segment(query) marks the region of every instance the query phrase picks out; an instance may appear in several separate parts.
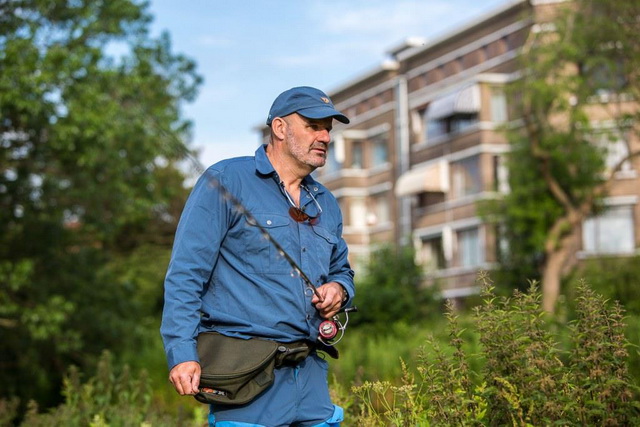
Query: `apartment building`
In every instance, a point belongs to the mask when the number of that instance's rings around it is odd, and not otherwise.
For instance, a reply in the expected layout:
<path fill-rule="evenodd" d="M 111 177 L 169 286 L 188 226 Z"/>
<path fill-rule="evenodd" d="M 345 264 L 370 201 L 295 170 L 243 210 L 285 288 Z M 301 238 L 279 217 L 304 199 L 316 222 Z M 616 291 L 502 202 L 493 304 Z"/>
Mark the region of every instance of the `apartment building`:
<path fill-rule="evenodd" d="M 338 197 L 344 217 L 344 236 L 349 245 L 353 263 L 357 266 L 379 243 L 414 244 L 428 284 L 437 281 L 446 298 L 460 298 L 477 292 L 475 281 L 479 269 L 490 269 L 495 266 L 498 240 L 492 227 L 482 222 L 477 210 L 477 202 L 509 191 L 503 157 L 510 147 L 500 127 L 509 121 L 505 85 L 518 74 L 516 58 L 529 33 L 536 30 L 558 0 L 522 0 L 511 2 L 435 40 L 409 39 L 388 51 L 389 58 L 374 69 L 330 92 L 332 100 L 352 121 L 348 126 L 336 123 L 332 150 L 326 165 L 314 174 Z M 613 208 L 584 224 L 582 254 L 633 253 L 640 245 L 640 210 L 639 206 L 640 182 L 636 174 L 640 164 L 628 163 L 623 169 L 607 202 Z M 625 151 L 623 143 L 619 151 L 612 155 L 611 162 Z"/>

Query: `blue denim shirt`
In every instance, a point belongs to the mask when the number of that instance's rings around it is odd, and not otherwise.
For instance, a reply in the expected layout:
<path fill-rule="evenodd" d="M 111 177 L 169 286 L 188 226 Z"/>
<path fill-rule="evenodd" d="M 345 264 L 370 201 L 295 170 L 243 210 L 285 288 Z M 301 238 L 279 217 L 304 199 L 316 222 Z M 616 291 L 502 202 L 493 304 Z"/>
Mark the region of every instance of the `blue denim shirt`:
<path fill-rule="evenodd" d="M 290 204 L 279 183 L 279 179 L 262 146 L 256 152 L 255 157 L 242 157 L 225 160 L 210 167 L 198 180 L 184 208 L 176 233 L 173 250 L 165 280 L 165 298 L 161 330 L 169 368 L 186 361 L 198 361 L 195 339 L 200 332 L 214 330 L 229 336 L 265 338 L 285 342 L 307 339 L 313 341 L 317 340 L 319 323 L 323 320 L 311 302 L 312 292 L 285 259 L 254 225 L 223 196 L 215 185 L 216 180 L 243 205 L 295 261 L 316 287 L 333 280 L 344 286 L 351 300 L 355 293 L 352 271 L 347 258 L 347 246 L 342 237 L 342 216 L 336 199 L 326 188 L 309 176 L 302 180 L 323 209 L 317 225 L 296 222 L 287 214 Z M 301 205 L 315 204 L 310 196 L 301 190 Z"/>

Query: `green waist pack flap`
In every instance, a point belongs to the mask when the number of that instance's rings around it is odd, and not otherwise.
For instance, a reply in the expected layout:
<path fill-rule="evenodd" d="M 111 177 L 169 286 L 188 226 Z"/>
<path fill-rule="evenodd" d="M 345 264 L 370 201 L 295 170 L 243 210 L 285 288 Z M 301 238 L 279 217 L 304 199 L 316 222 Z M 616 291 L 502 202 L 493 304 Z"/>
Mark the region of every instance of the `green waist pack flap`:
<path fill-rule="evenodd" d="M 215 332 L 206 332 L 198 335 L 197 342 L 197 349 L 202 370 L 199 387 L 200 391 L 194 396 L 199 402 L 206 403 L 239 405 L 247 403 L 271 385 L 274 381 L 275 356 L 279 346 L 277 342 L 259 339 L 244 339 L 228 337 Z"/>

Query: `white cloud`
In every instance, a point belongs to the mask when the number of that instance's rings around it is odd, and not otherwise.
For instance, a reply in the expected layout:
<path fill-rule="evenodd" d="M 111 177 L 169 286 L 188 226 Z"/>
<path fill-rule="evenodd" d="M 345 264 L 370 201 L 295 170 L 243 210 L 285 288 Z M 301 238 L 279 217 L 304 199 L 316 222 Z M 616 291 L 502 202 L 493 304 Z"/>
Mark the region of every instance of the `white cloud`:
<path fill-rule="evenodd" d="M 373 37 L 377 39 L 403 38 L 412 35 L 423 36 L 430 32 L 429 22 L 450 22 L 451 14 L 455 9 L 455 2 L 442 0 L 432 1 L 407 0 L 405 1 L 358 1 L 346 3 L 331 13 L 331 18 L 321 22 L 325 30 L 334 34 L 340 35 Z M 323 16 L 321 10 L 327 8 L 327 2 L 315 1 L 311 10 L 311 16 L 317 18 Z"/>
<path fill-rule="evenodd" d="M 341 1 L 313 0 L 307 10 L 305 33 L 300 34 L 307 42 L 302 50 L 295 42 L 289 46 L 290 51 L 285 50 L 287 45 L 275 50 L 281 53 L 269 58 L 269 63 L 279 68 L 297 68 L 301 69 L 335 67 L 361 70 L 383 62 L 386 51 L 410 37 L 417 36 L 427 38 L 454 29 L 455 25 L 477 16 L 479 10 L 484 9 L 487 5 L 475 4 L 466 0 L 402 0 L 393 2 L 386 0 L 363 0 Z"/>

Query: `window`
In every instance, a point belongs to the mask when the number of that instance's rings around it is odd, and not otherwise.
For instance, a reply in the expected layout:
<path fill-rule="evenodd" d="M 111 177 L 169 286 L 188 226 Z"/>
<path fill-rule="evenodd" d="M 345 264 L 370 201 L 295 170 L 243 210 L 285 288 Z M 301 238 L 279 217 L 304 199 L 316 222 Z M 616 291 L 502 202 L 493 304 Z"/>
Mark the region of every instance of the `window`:
<path fill-rule="evenodd" d="M 493 190 L 505 194 L 510 192 L 510 187 L 508 179 L 509 174 L 507 165 L 505 157 L 496 154 L 493 158 Z"/>
<path fill-rule="evenodd" d="M 502 262 L 507 262 L 509 258 L 510 250 L 510 244 L 509 240 L 507 236 L 507 228 L 505 224 L 500 224 L 495 227 L 495 233 L 497 241 L 496 250 L 496 259 Z"/>
<path fill-rule="evenodd" d="M 580 71 L 587 79 L 593 90 L 593 93 L 597 95 L 605 95 L 617 93 L 623 90 L 628 84 L 627 78 L 624 73 L 624 66 L 622 60 L 615 60 L 605 63 L 599 63 L 595 65 L 590 65 L 582 66 Z"/>
<path fill-rule="evenodd" d="M 445 192 L 429 192 L 424 192 L 418 193 L 417 198 L 417 206 L 420 208 L 427 208 L 427 207 L 443 203 L 445 200 Z"/>
<path fill-rule="evenodd" d="M 617 166 L 620 161 L 629 155 L 627 144 L 617 132 L 602 132 L 595 135 L 595 143 L 603 149 L 606 169 L 610 171 Z M 621 166 L 619 170 L 622 171 L 630 171 L 632 168 L 631 162 L 627 159 Z"/>
<path fill-rule="evenodd" d="M 431 138 L 432 139 L 446 135 L 461 132 L 475 125 L 478 121 L 477 113 L 458 113 L 447 117 L 436 119 L 429 119 L 425 121 L 427 144 Z"/>
<path fill-rule="evenodd" d="M 491 120 L 495 123 L 503 123 L 507 121 L 507 102 L 505 93 L 503 87 L 491 87 L 491 97 L 490 101 L 491 111 Z"/>
<path fill-rule="evenodd" d="M 595 254 L 618 253 L 630 253 L 634 251 L 634 227 L 632 206 L 629 205 L 625 206 L 616 206 L 608 208 L 603 214 L 587 219 L 583 225 L 583 251 Z"/>
<path fill-rule="evenodd" d="M 427 144 L 434 143 L 429 140 L 445 135 L 464 131 L 478 122 L 478 114 L 481 104 L 481 97 L 480 88 L 478 84 L 473 84 L 462 87 L 436 98 L 429 103 L 423 115 L 424 126 L 426 133 Z"/>
<path fill-rule="evenodd" d="M 373 167 L 378 166 L 385 164 L 389 162 L 388 136 L 388 132 L 385 132 L 375 136 L 371 140 L 373 151 Z"/>
<path fill-rule="evenodd" d="M 446 121 L 439 119 L 435 120 L 427 120 L 425 124 L 426 130 L 426 138 L 427 142 L 433 139 L 447 134 L 448 133 Z"/>
<path fill-rule="evenodd" d="M 361 197 L 356 198 L 352 198 L 349 202 L 349 225 L 353 227 L 361 228 L 366 226 L 367 218 L 367 211 L 366 206 L 365 199 Z"/>
<path fill-rule="evenodd" d="M 460 113 L 452 116 L 445 120 L 448 125 L 449 131 L 451 133 L 459 132 L 463 131 L 477 123 L 477 113 L 468 113 L 464 114 Z"/>
<path fill-rule="evenodd" d="M 336 154 L 337 150 L 335 144 L 328 150 L 326 161 L 324 166 L 322 170 L 324 174 L 332 173 L 340 170 L 340 164 L 337 159 Z"/>
<path fill-rule="evenodd" d="M 453 173 L 453 193 L 456 198 L 479 193 L 481 190 L 481 180 L 479 168 L 479 156 L 473 156 L 455 163 L 452 165 Z"/>
<path fill-rule="evenodd" d="M 420 143 L 424 142 L 426 134 L 425 131 L 425 122 L 423 119 L 426 110 L 425 106 L 421 108 L 412 110 L 410 119 L 411 129 L 412 138 L 411 139 L 412 143 Z"/>
<path fill-rule="evenodd" d="M 418 262 L 427 270 L 438 270 L 446 268 L 446 262 L 443 247 L 443 240 L 442 235 L 438 235 L 438 236 L 426 238 L 422 238 L 417 254 Z"/>
<path fill-rule="evenodd" d="M 363 148 L 362 141 L 353 141 L 352 146 L 352 151 L 351 168 L 356 169 L 363 169 Z"/>
<path fill-rule="evenodd" d="M 480 244 L 479 231 L 477 227 L 458 231 L 457 236 L 460 266 L 463 267 L 472 267 L 479 266 L 483 261 L 483 253 Z"/>
<path fill-rule="evenodd" d="M 373 200 L 374 204 L 375 224 L 378 225 L 386 223 L 391 221 L 390 210 L 390 206 L 389 201 L 386 195 L 376 196 Z"/>

